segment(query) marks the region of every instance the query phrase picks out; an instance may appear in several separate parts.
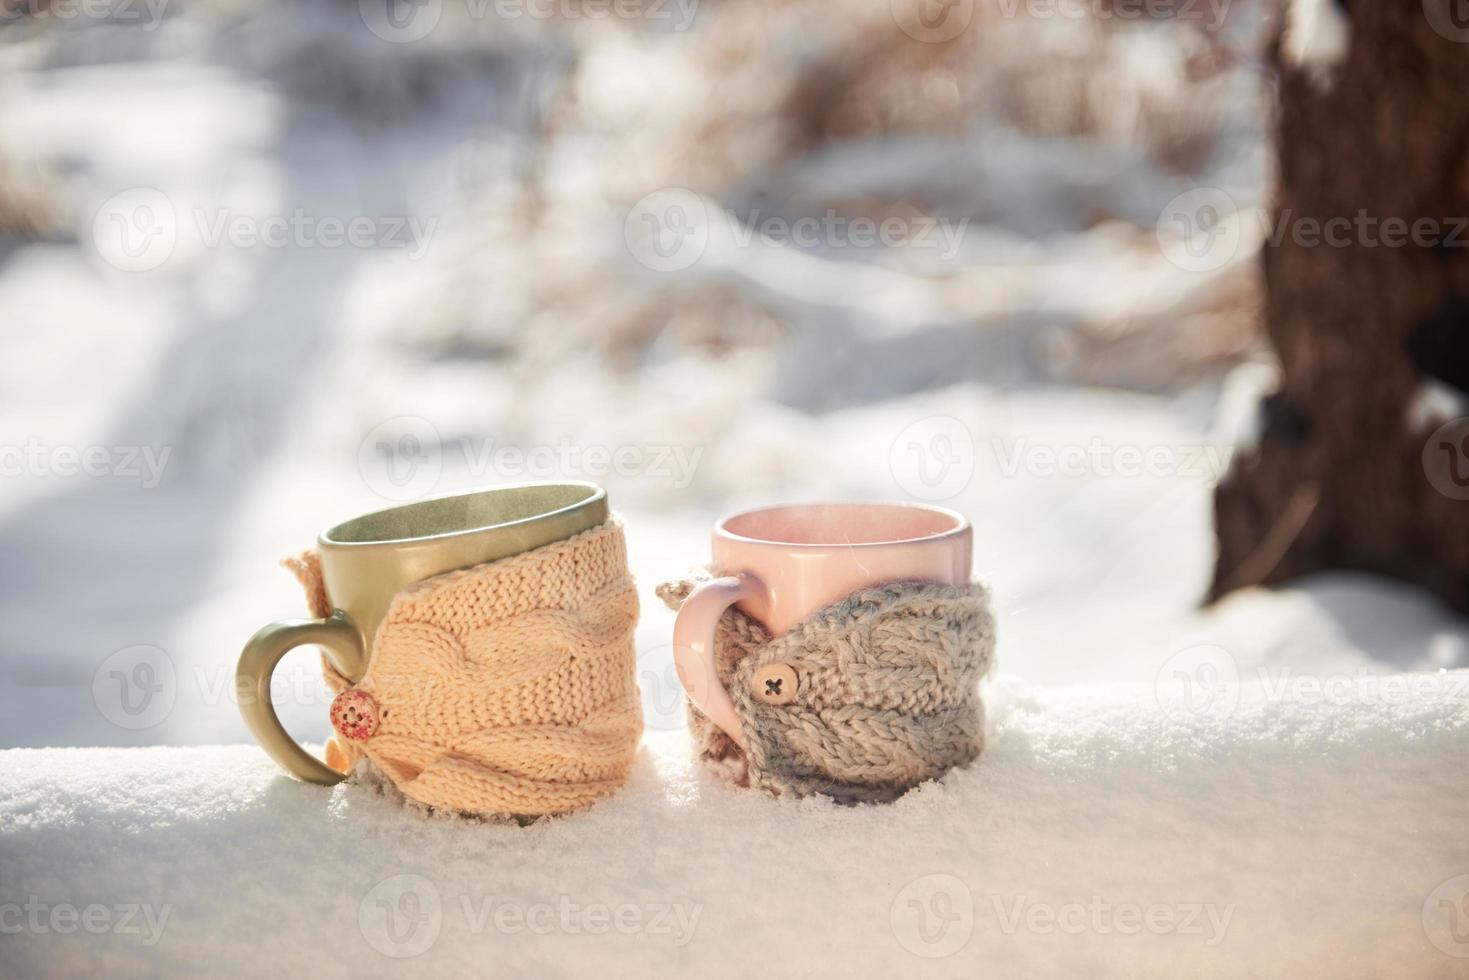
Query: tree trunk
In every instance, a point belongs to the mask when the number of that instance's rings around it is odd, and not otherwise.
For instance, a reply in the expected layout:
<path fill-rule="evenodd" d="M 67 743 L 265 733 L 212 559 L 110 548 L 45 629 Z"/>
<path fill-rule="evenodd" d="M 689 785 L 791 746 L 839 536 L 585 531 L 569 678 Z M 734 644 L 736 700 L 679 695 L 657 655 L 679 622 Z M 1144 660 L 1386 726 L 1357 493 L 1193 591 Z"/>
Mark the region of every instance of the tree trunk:
<path fill-rule="evenodd" d="M 1215 513 L 1219 551 L 1210 600 L 1243 586 L 1275 583 L 1324 568 L 1373 571 L 1420 585 L 1469 612 L 1469 420 L 1440 428 L 1463 409 L 1431 410 L 1426 391 L 1452 389 L 1456 403 L 1469 384 L 1469 20 L 1454 21 L 1456 0 L 1351 0 L 1349 43 L 1326 81 L 1279 56 L 1279 182 L 1264 257 L 1266 328 L 1283 372 L 1280 390 L 1266 399 L 1259 447 L 1239 454 L 1216 492 Z M 1324 231 L 1331 218 L 1340 220 L 1331 239 Z"/>

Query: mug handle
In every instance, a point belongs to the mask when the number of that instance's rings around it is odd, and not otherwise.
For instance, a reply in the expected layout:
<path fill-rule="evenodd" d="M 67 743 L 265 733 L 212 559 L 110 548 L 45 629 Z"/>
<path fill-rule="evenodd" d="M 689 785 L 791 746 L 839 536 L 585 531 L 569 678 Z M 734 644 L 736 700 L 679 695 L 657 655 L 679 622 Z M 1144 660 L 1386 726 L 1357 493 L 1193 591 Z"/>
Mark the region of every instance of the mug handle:
<path fill-rule="evenodd" d="M 760 579 L 747 572 L 708 580 L 696 587 L 679 607 L 674 626 L 674 657 L 677 674 L 691 702 L 713 723 L 728 735 L 742 750 L 747 747 L 732 699 L 719 680 L 714 643 L 717 625 L 724 612 L 733 604 L 744 599 L 766 597 L 769 591 Z"/>
<path fill-rule="evenodd" d="M 360 678 L 365 670 L 365 655 L 359 632 L 343 612 L 337 611 L 327 619 L 278 621 L 259 630 L 245 645 L 237 665 L 236 688 L 240 710 L 252 734 L 268 755 L 288 771 L 302 780 L 322 785 L 334 785 L 346 777 L 304 750 L 282 726 L 272 703 L 270 688 L 273 671 L 282 657 L 293 648 L 309 643 L 321 644 L 336 670 L 348 678 Z"/>

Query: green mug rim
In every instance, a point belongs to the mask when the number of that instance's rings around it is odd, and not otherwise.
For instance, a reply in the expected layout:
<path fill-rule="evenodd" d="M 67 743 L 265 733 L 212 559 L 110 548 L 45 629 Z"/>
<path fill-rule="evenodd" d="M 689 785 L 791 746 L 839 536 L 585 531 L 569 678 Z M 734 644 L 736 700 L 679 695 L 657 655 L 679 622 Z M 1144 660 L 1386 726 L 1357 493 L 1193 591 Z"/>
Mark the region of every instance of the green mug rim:
<path fill-rule="evenodd" d="M 388 548 L 442 540 L 527 525 L 555 518 L 606 501 L 607 493 L 603 487 L 587 481 L 538 481 L 514 484 L 506 484 L 441 494 L 360 514 L 331 527 L 318 534 L 318 547 L 335 550 L 359 550 L 383 547 Z M 471 525 L 446 531 L 366 540 L 346 540 L 335 537 L 350 526 L 399 513 L 427 507 L 451 500 L 505 493 L 515 495 L 519 490 L 569 488 L 585 491 L 584 495 L 563 506 L 508 520 Z"/>

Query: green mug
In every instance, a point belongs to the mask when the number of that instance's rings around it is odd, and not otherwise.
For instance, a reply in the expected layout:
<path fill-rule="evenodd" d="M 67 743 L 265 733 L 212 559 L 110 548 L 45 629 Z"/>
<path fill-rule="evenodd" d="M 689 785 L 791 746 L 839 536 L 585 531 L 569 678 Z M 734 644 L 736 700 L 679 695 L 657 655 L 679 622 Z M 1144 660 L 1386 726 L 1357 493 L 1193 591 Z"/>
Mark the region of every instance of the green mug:
<path fill-rule="evenodd" d="M 236 682 L 241 712 L 253 736 L 276 762 L 300 779 L 329 786 L 346 777 L 302 748 L 282 726 L 270 698 L 271 673 L 287 651 L 304 644 L 318 644 L 336 670 L 354 684 L 364 676 L 370 660 L 372 641 L 395 596 L 406 587 L 439 574 L 479 565 L 552 544 L 606 523 L 610 512 L 605 490 L 588 482 L 564 482 L 513 485 L 436 497 L 359 516 L 320 533 L 317 542 L 324 584 L 334 610 L 324 619 L 280 620 L 261 629 L 246 643 L 237 666 Z"/>

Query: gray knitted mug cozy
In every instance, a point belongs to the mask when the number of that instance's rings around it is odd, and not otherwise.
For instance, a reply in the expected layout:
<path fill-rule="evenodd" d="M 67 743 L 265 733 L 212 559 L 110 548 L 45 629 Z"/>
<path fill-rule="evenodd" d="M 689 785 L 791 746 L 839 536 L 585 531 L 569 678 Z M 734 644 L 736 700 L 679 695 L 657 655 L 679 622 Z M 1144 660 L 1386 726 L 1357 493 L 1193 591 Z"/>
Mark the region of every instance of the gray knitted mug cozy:
<path fill-rule="evenodd" d="M 896 583 L 859 591 L 811 615 L 783 635 L 772 639 L 759 623 L 733 607 L 721 617 L 714 640 L 718 676 L 733 701 L 748 747 L 747 753 L 690 704 L 690 726 L 698 756 L 730 782 L 780 796 L 826 795 L 843 803 L 893 801 L 914 786 L 973 760 L 984 747 L 984 710 L 978 685 L 993 666 L 995 627 L 984 585 L 953 586 L 924 583 Z M 756 671 L 771 664 L 786 664 L 798 678 L 795 698 L 786 704 L 765 704 L 750 691 Z M 678 609 L 701 578 L 659 585 L 657 593 L 671 609 Z"/>

